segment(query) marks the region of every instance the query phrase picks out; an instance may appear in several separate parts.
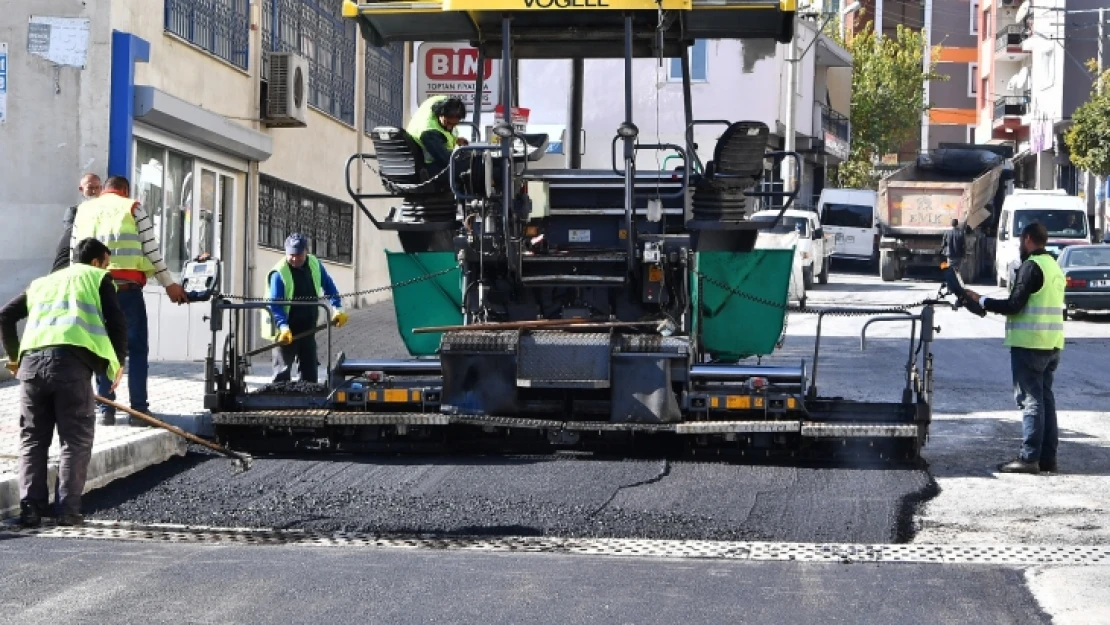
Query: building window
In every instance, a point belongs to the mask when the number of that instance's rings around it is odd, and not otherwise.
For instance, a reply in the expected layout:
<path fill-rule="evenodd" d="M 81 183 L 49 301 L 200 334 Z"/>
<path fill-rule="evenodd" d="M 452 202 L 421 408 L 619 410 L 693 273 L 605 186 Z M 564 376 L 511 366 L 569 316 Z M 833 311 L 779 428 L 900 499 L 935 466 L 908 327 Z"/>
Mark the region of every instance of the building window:
<path fill-rule="evenodd" d="M 249 32 L 249 0 L 165 0 L 164 10 L 165 30 L 222 59 L 244 70 L 248 68 Z"/>
<path fill-rule="evenodd" d="M 308 102 L 310 106 L 346 124 L 353 125 L 355 116 L 355 64 L 357 29 L 354 21 L 341 17 L 342 0 L 262 0 L 262 39 L 264 51 L 297 53 L 306 58 L 310 66 L 308 86 L 309 92 Z M 269 67 L 264 53 L 262 76 L 268 76 Z M 279 32 L 275 37 L 275 22 Z"/>
<path fill-rule="evenodd" d="M 976 125 L 967 125 L 967 143 L 972 144 L 976 143 L 975 137 L 976 137 Z"/>
<path fill-rule="evenodd" d="M 981 34 L 984 41 L 994 36 L 992 26 L 992 14 L 989 8 L 988 8 L 982 12 L 983 18 L 983 26 Z"/>
<path fill-rule="evenodd" d="M 308 251 L 321 259 L 348 264 L 352 262 L 353 239 L 353 206 L 262 174 L 259 179 L 259 229 L 258 240 L 261 247 L 283 250 L 285 238 L 295 232 L 303 234 L 309 242 Z"/>
<path fill-rule="evenodd" d="M 988 92 L 988 78 L 982 78 L 980 81 L 980 87 L 978 96 L 978 100 L 980 104 L 979 109 L 987 105 L 989 95 Z"/>
<path fill-rule="evenodd" d="M 694 43 L 689 49 L 690 71 L 690 80 L 693 82 L 707 82 L 707 76 L 708 40 L 698 39 Z M 673 82 L 682 80 L 682 69 L 681 58 L 670 59 L 670 65 L 668 73 L 668 80 Z"/>
<path fill-rule="evenodd" d="M 972 0 L 970 8 L 970 34 L 975 35 L 979 33 L 979 4 L 978 0 Z"/>
<path fill-rule="evenodd" d="M 366 45 L 365 64 L 365 132 L 370 133 L 375 127 L 382 126 L 402 127 L 403 123 L 404 69 L 404 43 L 397 42 L 385 47 L 379 48 L 370 45 Z"/>
<path fill-rule="evenodd" d="M 980 81 L 978 67 L 978 63 L 969 63 L 968 96 L 971 98 L 977 98 L 978 88 Z"/>

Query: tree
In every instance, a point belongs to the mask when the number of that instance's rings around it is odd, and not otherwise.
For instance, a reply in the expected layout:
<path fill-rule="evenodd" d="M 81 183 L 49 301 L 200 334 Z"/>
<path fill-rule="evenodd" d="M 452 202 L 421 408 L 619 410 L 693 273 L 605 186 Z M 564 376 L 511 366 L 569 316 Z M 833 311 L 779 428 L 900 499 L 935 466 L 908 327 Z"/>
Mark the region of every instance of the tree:
<path fill-rule="evenodd" d="M 848 161 L 839 167 L 839 181 L 842 187 L 875 189 L 878 181 L 872 170 L 879 158 L 894 151 L 917 135 L 922 115 L 930 108 L 924 101 L 925 80 L 946 81 L 948 76 L 936 73 L 935 68 L 940 46 L 932 48 L 932 61 L 927 72 L 924 68 L 925 43 L 923 34 L 898 24 L 896 37 L 876 38 L 870 22 L 846 44 L 853 57 L 853 69 L 851 107 L 851 151 Z"/>
<path fill-rule="evenodd" d="M 1092 90 L 1090 99 L 1075 110 L 1072 116 L 1072 125 L 1064 137 L 1069 151 L 1072 164 L 1100 178 L 1110 176 L 1110 69 L 1102 74 Z M 1091 61 L 1088 65 L 1094 74 L 1097 70 L 1097 64 Z"/>

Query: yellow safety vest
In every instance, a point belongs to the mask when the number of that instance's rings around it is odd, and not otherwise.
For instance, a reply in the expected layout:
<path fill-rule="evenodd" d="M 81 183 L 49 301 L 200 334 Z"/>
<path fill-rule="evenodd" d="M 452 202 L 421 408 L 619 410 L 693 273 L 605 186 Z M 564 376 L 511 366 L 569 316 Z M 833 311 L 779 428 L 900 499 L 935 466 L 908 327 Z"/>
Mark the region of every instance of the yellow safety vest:
<path fill-rule="evenodd" d="M 457 140 L 454 134 L 445 130 L 441 125 L 438 118 L 432 110 L 434 104 L 448 98 L 441 95 L 428 98 L 419 108 L 410 121 L 406 130 L 416 143 L 424 150 L 421 138 L 424 132 L 431 130 L 437 131 L 446 138 L 448 151 L 456 148 Z M 431 163 L 432 159 L 425 149 L 425 163 Z"/>
<path fill-rule="evenodd" d="M 275 272 L 281 277 L 285 299 L 289 300 L 295 297 L 303 297 L 307 294 L 295 294 L 292 273 L 287 261 L 283 258 L 275 265 L 267 275 L 267 288 Z M 313 297 L 320 297 L 323 293 L 320 261 L 314 255 L 306 254 L 306 262 L 313 284 Z M 271 314 L 269 310 L 263 309 L 261 327 L 262 339 L 273 340 L 277 335 L 277 330 L 273 327 Z M 291 306 L 284 305 L 283 310 L 288 316 Z"/>
<path fill-rule="evenodd" d="M 100 286 L 107 271 L 83 264 L 74 264 L 67 268 L 33 281 L 26 291 L 27 299 L 28 317 L 21 343 L 19 359 L 28 351 L 50 347 L 65 346 L 83 347 L 108 362 L 108 377 L 113 379 L 121 366 L 113 348 L 105 326 L 99 292 Z"/>
<path fill-rule="evenodd" d="M 1065 305 L 1065 277 L 1056 260 L 1047 254 L 1037 254 L 1028 259 L 1037 264 L 1043 275 L 1044 283 L 1041 289 L 1031 295 L 1025 307 L 1019 313 L 1006 317 L 1006 331 L 1005 346 L 1042 350 L 1063 349 L 1065 344 L 1063 312 Z"/>
<path fill-rule="evenodd" d="M 79 205 L 74 219 L 73 230 L 76 242 L 91 237 L 99 240 L 109 248 L 111 255 L 108 270 L 123 270 L 142 271 L 148 278 L 154 275 L 155 269 L 143 252 L 141 240 L 132 211 L 135 200 L 112 193 L 105 193 L 97 198 L 85 202 Z"/>

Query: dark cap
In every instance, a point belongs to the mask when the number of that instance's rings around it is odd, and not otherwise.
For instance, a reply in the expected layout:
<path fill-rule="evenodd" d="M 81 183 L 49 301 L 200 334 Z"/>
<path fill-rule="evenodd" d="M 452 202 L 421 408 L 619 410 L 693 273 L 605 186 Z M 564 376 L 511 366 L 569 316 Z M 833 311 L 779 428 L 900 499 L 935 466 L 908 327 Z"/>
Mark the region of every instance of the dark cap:
<path fill-rule="evenodd" d="M 307 240 L 301 233 L 292 233 L 285 241 L 284 247 L 287 254 L 300 254 L 305 252 L 307 248 Z"/>

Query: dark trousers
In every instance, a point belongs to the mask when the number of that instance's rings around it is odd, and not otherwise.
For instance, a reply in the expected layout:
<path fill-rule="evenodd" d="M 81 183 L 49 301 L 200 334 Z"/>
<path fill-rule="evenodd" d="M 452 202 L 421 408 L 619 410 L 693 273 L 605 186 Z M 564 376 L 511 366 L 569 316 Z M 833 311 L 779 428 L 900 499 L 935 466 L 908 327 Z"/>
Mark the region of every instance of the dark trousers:
<path fill-rule="evenodd" d="M 1058 444 L 1058 429 L 1056 405 L 1053 389 L 1054 376 L 1060 361 L 1061 354 L 1060 350 L 1037 350 L 1013 347 L 1011 351 L 1011 358 L 1015 398 L 1018 406 L 1023 412 L 1023 443 L 1020 454 L 1021 459 L 1030 462 L 1050 463 L 1056 461 Z"/>
<path fill-rule="evenodd" d="M 300 381 L 314 383 L 318 382 L 317 344 L 314 336 L 308 336 L 294 341 L 289 345 L 272 349 L 273 377 L 273 382 L 286 382 L 291 380 L 292 368 L 295 361 L 298 365 Z"/>
<path fill-rule="evenodd" d="M 117 296 L 127 323 L 128 354 L 126 382 L 128 386 L 130 407 L 145 414 L 149 413 L 147 381 L 148 375 L 148 355 L 149 351 L 147 311 L 142 289 L 118 290 Z M 100 373 L 97 377 L 97 395 L 115 401 L 116 395 L 111 391 L 112 381 Z M 104 411 L 108 414 L 114 414 L 115 410 L 105 405 L 99 405 L 98 410 Z"/>
<path fill-rule="evenodd" d="M 61 514 L 79 514 L 94 440 L 95 419 L 90 367 L 69 348 L 57 348 L 29 354 L 23 358 L 18 374 L 21 384 L 20 501 L 39 504 L 44 509 L 48 502 L 48 453 L 56 428 L 61 448 L 57 496 Z"/>

